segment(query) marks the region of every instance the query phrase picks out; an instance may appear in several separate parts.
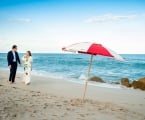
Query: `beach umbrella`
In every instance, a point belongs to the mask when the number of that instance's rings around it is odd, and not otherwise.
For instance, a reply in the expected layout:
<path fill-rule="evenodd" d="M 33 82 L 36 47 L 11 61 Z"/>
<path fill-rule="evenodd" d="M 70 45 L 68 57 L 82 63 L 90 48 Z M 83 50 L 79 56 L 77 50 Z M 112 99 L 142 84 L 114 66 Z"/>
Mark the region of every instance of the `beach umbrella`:
<path fill-rule="evenodd" d="M 87 79 L 85 83 L 85 88 L 83 96 L 83 100 L 84 100 L 87 88 L 88 81 L 90 74 L 90 72 L 93 60 L 93 56 L 99 55 L 109 57 L 115 59 L 115 60 L 124 61 L 124 59 L 119 55 L 112 50 L 103 46 L 102 44 L 93 43 L 89 42 L 80 42 L 82 43 L 77 43 L 67 46 L 68 47 L 63 47 L 62 50 L 65 51 L 79 53 L 87 54 L 91 55 L 89 66 L 88 68 Z"/>

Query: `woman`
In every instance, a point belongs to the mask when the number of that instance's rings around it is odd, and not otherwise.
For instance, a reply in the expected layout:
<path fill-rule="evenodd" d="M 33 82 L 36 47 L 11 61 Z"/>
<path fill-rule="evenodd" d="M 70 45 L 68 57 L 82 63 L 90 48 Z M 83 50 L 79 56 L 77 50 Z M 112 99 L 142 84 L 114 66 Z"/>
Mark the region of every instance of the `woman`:
<path fill-rule="evenodd" d="M 30 51 L 27 51 L 26 53 L 22 58 L 23 63 L 24 67 L 24 71 L 23 82 L 26 84 L 24 85 L 29 85 L 31 81 L 31 77 L 30 79 L 31 75 L 32 65 L 32 56 Z"/>

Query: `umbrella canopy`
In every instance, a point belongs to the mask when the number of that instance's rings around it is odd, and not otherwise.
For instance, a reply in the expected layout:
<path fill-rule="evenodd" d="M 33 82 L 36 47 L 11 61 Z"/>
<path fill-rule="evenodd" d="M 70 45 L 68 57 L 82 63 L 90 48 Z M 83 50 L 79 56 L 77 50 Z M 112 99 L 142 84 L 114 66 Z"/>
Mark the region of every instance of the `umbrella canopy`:
<path fill-rule="evenodd" d="M 124 59 L 119 55 L 112 50 L 103 46 L 103 45 L 95 43 L 86 42 L 83 42 L 79 43 L 73 44 L 67 47 L 62 48 L 63 51 L 75 52 L 87 54 L 94 55 L 100 55 L 109 57 L 113 58 L 117 60 L 124 61 Z"/>
<path fill-rule="evenodd" d="M 99 55 L 109 57 L 120 61 L 124 61 L 124 59 L 119 55 L 112 50 L 108 48 L 107 48 L 100 44 L 87 42 L 83 42 L 79 43 L 73 44 L 67 47 L 63 47 L 62 49 L 63 51 L 74 52 L 88 54 L 92 55 L 91 56 L 90 62 L 88 70 L 88 77 L 89 79 L 91 66 L 92 64 L 94 54 L 95 55 Z M 83 98 L 83 102 L 85 97 L 87 87 L 88 79 L 86 80 L 86 81 L 84 93 Z"/>

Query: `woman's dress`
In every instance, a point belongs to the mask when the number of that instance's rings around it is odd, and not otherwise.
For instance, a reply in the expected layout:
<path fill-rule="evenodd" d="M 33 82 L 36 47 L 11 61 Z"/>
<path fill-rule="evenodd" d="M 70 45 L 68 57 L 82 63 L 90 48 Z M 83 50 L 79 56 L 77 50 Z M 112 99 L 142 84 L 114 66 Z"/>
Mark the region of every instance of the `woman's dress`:
<path fill-rule="evenodd" d="M 32 57 L 30 56 L 29 58 L 23 57 L 22 59 L 24 67 L 24 69 L 23 82 L 26 84 L 30 84 L 31 80 L 31 76 L 32 64 Z"/>

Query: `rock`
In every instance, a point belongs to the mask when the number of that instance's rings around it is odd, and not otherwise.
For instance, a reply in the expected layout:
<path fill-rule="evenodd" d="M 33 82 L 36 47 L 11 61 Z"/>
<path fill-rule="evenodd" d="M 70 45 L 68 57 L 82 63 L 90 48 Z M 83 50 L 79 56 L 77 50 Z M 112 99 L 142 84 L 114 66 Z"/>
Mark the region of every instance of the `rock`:
<path fill-rule="evenodd" d="M 121 81 L 121 85 L 128 87 L 131 87 L 131 83 L 130 85 L 129 80 L 128 78 L 122 78 Z"/>
<path fill-rule="evenodd" d="M 132 86 L 134 89 L 138 89 L 145 90 L 145 83 L 141 82 L 143 81 L 137 80 L 139 81 L 134 81 L 132 82 Z"/>
<path fill-rule="evenodd" d="M 144 78 L 141 78 L 137 81 L 143 82 L 141 83 L 145 84 L 145 76 Z"/>
<path fill-rule="evenodd" d="M 89 78 L 89 81 L 93 81 L 98 82 L 105 83 L 102 78 L 94 76 L 94 77 Z"/>
<path fill-rule="evenodd" d="M 134 89 L 138 89 L 145 90 L 145 77 L 143 78 L 141 78 L 136 81 L 134 81 L 132 82 L 132 86 Z"/>

